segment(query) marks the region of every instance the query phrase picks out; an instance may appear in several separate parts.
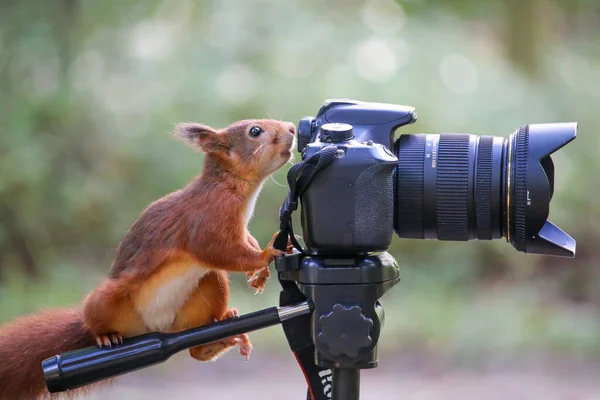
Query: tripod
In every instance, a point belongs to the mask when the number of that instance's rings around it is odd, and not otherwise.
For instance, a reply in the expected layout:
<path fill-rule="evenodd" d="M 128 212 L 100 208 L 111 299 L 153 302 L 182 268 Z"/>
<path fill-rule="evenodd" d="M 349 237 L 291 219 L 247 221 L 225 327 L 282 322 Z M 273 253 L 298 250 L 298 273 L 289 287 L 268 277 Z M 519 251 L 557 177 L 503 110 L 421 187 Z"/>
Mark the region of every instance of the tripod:
<path fill-rule="evenodd" d="M 275 264 L 281 286 L 280 305 L 178 333 L 153 333 L 125 339 L 123 343 L 107 348 L 91 347 L 57 355 L 41 362 L 48 390 L 52 393 L 69 390 L 164 362 L 177 352 L 232 336 L 276 325 L 281 323 L 289 343 L 305 375 L 308 386 L 307 399 L 312 400 L 358 400 L 360 388 L 360 369 L 377 368 L 377 344 L 384 319 L 383 309 L 377 300 L 399 281 L 399 271 L 395 261 L 389 253 L 351 259 L 334 259 L 306 256 L 301 253 L 285 255 L 276 259 Z"/>
<path fill-rule="evenodd" d="M 284 323 L 283 327 L 289 343 L 305 373 L 309 387 L 308 399 L 358 400 L 360 392 L 360 369 L 377 368 L 377 344 L 384 321 L 384 311 L 378 300 L 392 287 L 399 282 L 399 270 L 395 260 L 388 252 L 377 255 L 355 258 L 334 258 L 307 256 L 300 254 L 288 255 L 276 260 L 276 266 L 283 289 L 280 304 L 299 299 L 303 296 L 313 305 L 314 310 L 310 316 L 304 316 Z M 330 370 L 332 376 L 326 376 Z"/>

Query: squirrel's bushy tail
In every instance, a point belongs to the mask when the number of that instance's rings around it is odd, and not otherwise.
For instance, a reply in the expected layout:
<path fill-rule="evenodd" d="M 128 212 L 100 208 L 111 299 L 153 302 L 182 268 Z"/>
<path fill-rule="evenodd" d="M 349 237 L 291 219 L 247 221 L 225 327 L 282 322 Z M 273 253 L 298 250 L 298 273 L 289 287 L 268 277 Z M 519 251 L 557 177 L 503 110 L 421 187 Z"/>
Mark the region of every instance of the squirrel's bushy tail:
<path fill-rule="evenodd" d="M 95 342 L 90 332 L 84 328 L 82 310 L 77 308 L 67 309 L 49 309 L 36 314 L 18 318 L 0 327 L 0 399 L 6 399 L 25 400 L 46 398 L 50 397 L 45 384 L 41 366 L 41 362 L 45 359 L 64 352 L 94 345 Z"/>

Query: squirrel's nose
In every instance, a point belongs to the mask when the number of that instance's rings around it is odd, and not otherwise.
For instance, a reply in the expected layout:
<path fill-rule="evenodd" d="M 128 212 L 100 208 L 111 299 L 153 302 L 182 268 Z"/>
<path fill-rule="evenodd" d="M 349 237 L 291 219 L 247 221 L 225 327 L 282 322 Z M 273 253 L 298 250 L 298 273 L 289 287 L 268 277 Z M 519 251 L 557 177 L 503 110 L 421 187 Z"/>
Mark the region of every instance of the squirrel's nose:
<path fill-rule="evenodd" d="M 292 123 L 287 123 L 287 127 L 289 132 L 293 135 L 295 135 L 296 131 L 296 128 L 294 124 Z"/>

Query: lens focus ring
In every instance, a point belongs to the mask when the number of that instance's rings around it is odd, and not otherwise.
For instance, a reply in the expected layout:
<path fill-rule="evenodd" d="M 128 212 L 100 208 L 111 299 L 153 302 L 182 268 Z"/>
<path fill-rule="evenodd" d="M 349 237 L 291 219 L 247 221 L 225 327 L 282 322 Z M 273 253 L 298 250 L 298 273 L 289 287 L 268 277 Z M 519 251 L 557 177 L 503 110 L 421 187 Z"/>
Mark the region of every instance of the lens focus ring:
<path fill-rule="evenodd" d="M 444 134 L 440 136 L 439 146 L 436 194 L 437 198 L 436 211 L 438 218 L 438 239 L 443 240 L 457 240 L 464 241 L 469 239 L 468 220 L 468 211 L 469 201 L 468 197 L 469 187 L 469 134 Z"/>
<path fill-rule="evenodd" d="M 476 197 L 475 205 L 476 211 L 477 237 L 482 240 L 492 240 L 492 218 L 493 216 L 491 207 L 492 199 L 492 174 L 493 152 L 493 142 L 494 138 L 490 136 L 482 136 L 479 141 L 479 146 L 476 166 L 477 167 L 475 193 Z"/>
<path fill-rule="evenodd" d="M 512 239 L 515 249 L 519 251 L 525 251 L 526 243 L 526 227 L 527 205 L 527 160 L 529 144 L 529 133 L 528 126 L 524 126 L 519 129 L 516 135 L 514 153 L 514 190 L 511 194 L 513 198 L 512 207 L 509 211 L 514 211 L 514 215 L 512 219 L 514 225 L 512 229 L 513 234 Z"/>

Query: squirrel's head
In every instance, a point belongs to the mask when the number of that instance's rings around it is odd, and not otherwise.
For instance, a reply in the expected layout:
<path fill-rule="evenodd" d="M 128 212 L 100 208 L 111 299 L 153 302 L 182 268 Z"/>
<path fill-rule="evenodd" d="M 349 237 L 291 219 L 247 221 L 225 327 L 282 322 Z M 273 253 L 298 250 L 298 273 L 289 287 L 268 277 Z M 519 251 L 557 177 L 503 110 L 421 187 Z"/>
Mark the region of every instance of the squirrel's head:
<path fill-rule="evenodd" d="M 236 122 L 225 128 L 217 130 L 206 125 L 198 123 L 182 123 L 177 125 L 174 133 L 193 147 L 219 162 L 221 166 L 237 176 L 247 179 L 262 180 L 280 168 L 291 159 L 295 138 L 296 129 L 294 123 L 269 119 L 249 119 Z"/>

